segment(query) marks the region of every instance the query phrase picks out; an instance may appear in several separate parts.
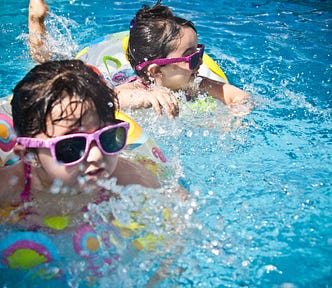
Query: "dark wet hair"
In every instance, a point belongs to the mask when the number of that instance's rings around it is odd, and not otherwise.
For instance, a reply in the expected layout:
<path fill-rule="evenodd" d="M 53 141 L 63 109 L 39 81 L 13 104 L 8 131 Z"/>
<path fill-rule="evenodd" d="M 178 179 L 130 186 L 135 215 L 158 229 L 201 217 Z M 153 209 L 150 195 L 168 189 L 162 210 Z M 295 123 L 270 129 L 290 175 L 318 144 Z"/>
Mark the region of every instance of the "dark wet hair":
<path fill-rule="evenodd" d="M 116 95 L 113 89 L 109 88 L 92 69 L 79 60 L 64 60 L 60 61 L 50 61 L 34 67 L 16 86 L 13 90 L 13 98 L 11 102 L 14 126 L 17 136 L 34 137 L 36 134 L 43 133 L 47 134 L 47 120 L 54 107 L 59 104 L 68 97 L 70 98 L 70 103 L 79 104 L 84 103 L 82 110 L 91 109 L 95 109 L 101 122 L 111 124 L 116 122 L 115 117 L 115 113 Z M 70 116 L 64 110 L 58 119 L 52 119 L 52 123 L 55 123 Z M 75 125 L 80 125 L 81 119 L 79 119 Z"/>
<path fill-rule="evenodd" d="M 160 58 L 164 58 L 175 49 L 173 40 L 181 37 L 181 27 L 190 27 L 196 32 L 194 25 L 191 21 L 175 16 L 169 7 L 161 5 L 161 1 L 158 1 L 155 5 L 151 7 L 144 5 L 142 7 L 136 14 L 130 24 L 130 34 L 127 53 L 129 61 L 135 71 L 135 66 L 145 61 Z M 148 81 L 148 74 L 147 76 L 144 68 L 143 70 L 135 72 L 145 80 Z"/>

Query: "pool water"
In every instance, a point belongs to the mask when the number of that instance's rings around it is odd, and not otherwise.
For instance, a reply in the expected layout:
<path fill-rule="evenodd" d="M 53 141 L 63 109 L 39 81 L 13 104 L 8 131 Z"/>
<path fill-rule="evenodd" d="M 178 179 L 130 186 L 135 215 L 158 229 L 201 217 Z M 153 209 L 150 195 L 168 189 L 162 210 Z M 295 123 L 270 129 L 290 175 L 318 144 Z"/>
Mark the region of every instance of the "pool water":
<path fill-rule="evenodd" d="M 144 287 L 152 273 L 167 256 L 172 259 L 171 272 L 158 287 L 330 287 L 332 283 L 332 136 L 331 58 L 332 44 L 331 38 L 332 1 L 226 1 L 185 1 L 175 0 L 162 2 L 172 7 L 175 13 L 194 22 L 199 33 L 199 41 L 205 43 L 207 52 L 223 69 L 231 83 L 248 91 L 253 95 L 255 107 L 249 115 L 236 116 L 220 103 L 215 111 L 199 113 L 190 110 L 184 103 L 181 107 L 181 116 L 175 120 L 157 117 L 153 111 L 138 111 L 131 114 L 159 144 L 168 158 L 177 168 L 177 179 L 189 190 L 191 197 L 189 203 L 177 206 L 183 230 L 178 238 L 169 226 L 162 231 L 172 239 L 181 242 L 181 249 L 154 252 L 143 254 L 123 264 L 114 275 L 107 271 L 99 278 L 98 287 Z M 144 3 L 152 5 L 154 1 L 61 1 L 48 1 L 52 13 L 47 24 L 54 40 L 54 49 L 67 57 L 74 55 L 87 43 L 103 35 L 128 29 L 128 24 L 136 11 Z M 2 36 L 0 50 L 0 98 L 9 95 L 14 85 L 34 65 L 29 56 L 26 43 L 27 23 L 27 1 L 12 2 L 1 0 L 0 12 Z M 12 281 L 0 270 L 3 287 L 15 287 Z M 80 280 L 66 282 L 67 287 L 80 287 Z M 38 286 L 39 282 L 25 280 L 21 285 Z M 91 211 L 92 219 L 100 214 Z M 161 198 L 157 200 L 165 204 L 167 200 Z M 64 42 L 69 47 L 63 52 Z"/>

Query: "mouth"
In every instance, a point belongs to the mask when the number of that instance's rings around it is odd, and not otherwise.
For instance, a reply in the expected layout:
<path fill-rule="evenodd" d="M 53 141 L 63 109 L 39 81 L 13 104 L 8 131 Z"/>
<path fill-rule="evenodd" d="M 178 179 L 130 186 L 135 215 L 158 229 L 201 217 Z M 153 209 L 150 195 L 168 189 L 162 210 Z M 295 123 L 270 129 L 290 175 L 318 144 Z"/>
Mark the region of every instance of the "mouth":
<path fill-rule="evenodd" d="M 88 171 L 90 172 L 85 173 L 85 177 L 83 178 L 86 178 L 88 180 L 98 179 L 103 173 L 106 170 L 102 168 L 97 168 L 99 169 L 95 169 Z"/>

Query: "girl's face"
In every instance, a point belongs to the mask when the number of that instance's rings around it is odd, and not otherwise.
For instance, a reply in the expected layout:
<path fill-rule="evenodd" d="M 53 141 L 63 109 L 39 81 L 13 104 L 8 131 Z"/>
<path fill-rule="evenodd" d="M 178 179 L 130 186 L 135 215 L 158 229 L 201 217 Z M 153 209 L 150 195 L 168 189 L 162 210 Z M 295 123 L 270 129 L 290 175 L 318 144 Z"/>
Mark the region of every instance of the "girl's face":
<path fill-rule="evenodd" d="M 60 191 L 67 191 L 72 193 L 76 193 L 84 191 L 89 192 L 97 189 L 96 179 L 109 179 L 115 170 L 118 159 L 117 155 L 108 156 L 103 154 L 94 140 L 90 146 L 87 154 L 83 161 L 72 166 L 64 166 L 60 164 L 52 157 L 50 149 L 44 148 L 39 148 L 37 153 L 41 167 L 42 177 L 39 177 L 44 187 L 53 185 L 53 190 L 61 187 Z M 36 135 L 35 138 L 47 139 L 74 133 L 91 133 L 101 128 L 107 124 L 101 126 L 97 113 L 93 107 L 86 105 L 69 103 L 69 99 L 55 106 L 52 111 L 52 119 L 60 119 L 60 114 L 65 109 L 65 118 L 52 124 L 51 117 L 48 117 L 47 126 L 47 134 L 53 136 L 50 137 L 43 133 Z M 74 124 L 79 122 L 79 126 Z M 75 104 L 77 107 L 73 108 Z M 81 118 L 80 122 L 77 120 Z"/>
<path fill-rule="evenodd" d="M 160 85 L 168 88 L 174 91 L 191 87 L 200 65 L 194 70 L 190 70 L 188 62 L 180 62 L 178 63 L 170 64 L 160 67 L 161 73 L 155 79 L 157 85 Z M 196 32 L 190 27 L 183 27 L 181 33 L 182 37 L 174 40 L 176 49 L 167 55 L 167 58 L 175 58 L 188 56 L 193 53 L 197 51 L 197 47 L 198 43 L 197 36 Z"/>

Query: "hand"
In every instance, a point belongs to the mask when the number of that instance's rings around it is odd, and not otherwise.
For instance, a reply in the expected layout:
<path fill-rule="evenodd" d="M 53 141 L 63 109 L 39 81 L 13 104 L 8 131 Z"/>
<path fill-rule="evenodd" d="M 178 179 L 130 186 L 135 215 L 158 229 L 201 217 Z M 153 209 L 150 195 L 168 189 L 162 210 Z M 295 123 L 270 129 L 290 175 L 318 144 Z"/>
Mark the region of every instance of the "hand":
<path fill-rule="evenodd" d="M 171 91 L 163 87 L 157 86 L 155 86 L 147 90 L 145 90 L 145 96 L 144 94 L 145 101 L 151 105 L 159 115 L 162 115 L 164 110 L 168 117 L 172 119 L 173 119 L 178 116 L 179 116 L 179 109 L 178 102 L 176 98 Z"/>
<path fill-rule="evenodd" d="M 42 63 L 50 59 L 50 52 L 46 43 L 46 30 L 44 20 L 48 13 L 48 7 L 44 0 L 30 0 L 29 5 L 29 15 L 28 19 L 29 35 L 29 43 L 30 53 L 33 60 L 39 63 Z"/>
<path fill-rule="evenodd" d="M 47 16 L 48 10 L 49 10 L 47 5 L 44 0 L 30 0 L 29 7 L 29 16 L 34 20 L 38 20 L 38 21 L 42 20 Z"/>
<path fill-rule="evenodd" d="M 138 81 L 123 84 L 116 87 L 118 94 L 120 109 L 124 110 L 129 108 L 130 109 L 148 108 L 153 107 L 159 115 L 163 115 L 163 109 L 169 118 L 173 119 L 179 115 L 179 109 L 178 102 L 176 98 L 171 91 L 163 87 L 158 86 L 148 87 Z"/>

